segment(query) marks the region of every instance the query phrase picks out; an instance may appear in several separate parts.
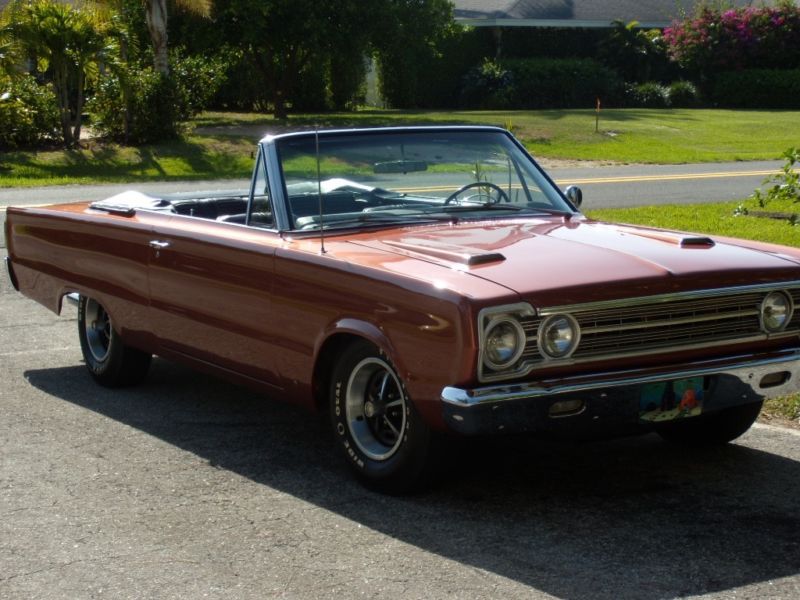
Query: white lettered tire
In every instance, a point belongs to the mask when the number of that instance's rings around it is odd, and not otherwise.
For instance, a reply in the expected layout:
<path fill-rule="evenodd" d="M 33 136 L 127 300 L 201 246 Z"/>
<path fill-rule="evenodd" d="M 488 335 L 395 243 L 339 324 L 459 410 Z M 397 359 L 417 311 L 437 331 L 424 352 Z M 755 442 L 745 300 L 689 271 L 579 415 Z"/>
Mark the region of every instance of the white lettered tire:
<path fill-rule="evenodd" d="M 115 329 L 108 314 L 103 306 L 94 299 L 81 296 L 78 307 L 78 331 L 81 348 L 85 363 L 92 377 L 100 384 L 107 387 L 121 387 L 130 386 L 140 383 L 146 376 L 151 360 L 150 354 L 128 346 L 123 343 Z"/>
<path fill-rule="evenodd" d="M 401 493 L 411 491 L 423 483 L 427 474 L 431 444 L 431 432 L 419 416 L 397 372 L 387 357 L 368 341 L 358 341 L 347 347 L 334 368 L 330 392 L 330 414 L 336 443 L 359 478 L 368 486 L 387 493 Z"/>

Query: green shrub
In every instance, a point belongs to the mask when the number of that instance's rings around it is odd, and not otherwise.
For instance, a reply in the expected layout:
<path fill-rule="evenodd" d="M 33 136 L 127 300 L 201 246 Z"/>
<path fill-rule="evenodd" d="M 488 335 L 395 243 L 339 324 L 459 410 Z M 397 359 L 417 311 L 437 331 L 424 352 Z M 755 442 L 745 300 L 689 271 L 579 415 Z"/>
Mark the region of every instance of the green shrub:
<path fill-rule="evenodd" d="M 510 74 L 509 89 L 502 92 L 508 99 L 508 107 L 518 109 L 569 108 L 593 107 L 599 97 L 605 106 L 617 104 L 622 99 L 622 82 L 614 71 L 591 59 L 512 59 L 499 61 L 499 65 Z"/>
<path fill-rule="evenodd" d="M 699 93 L 695 85 L 690 82 L 681 80 L 672 82 L 668 88 L 669 103 L 672 107 L 679 108 L 691 108 L 700 105 L 700 98 Z"/>
<path fill-rule="evenodd" d="M 669 88 L 657 82 L 646 82 L 644 83 L 629 86 L 627 90 L 627 102 L 628 106 L 643 108 L 667 108 L 670 104 Z"/>
<path fill-rule="evenodd" d="M 92 118 L 92 124 L 94 131 L 104 137 L 132 144 L 140 144 L 175 138 L 179 133 L 179 100 L 177 88 L 170 78 L 148 68 L 141 71 L 130 71 L 122 76 L 110 75 L 102 79 L 96 88 L 94 97 L 86 104 Z"/>
<path fill-rule="evenodd" d="M 170 56 L 170 74 L 174 82 L 177 102 L 176 110 L 180 120 L 186 120 L 208 108 L 213 97 L 226 81 L 225 69 L 226 65 L 224 58 L 218 56 L 210 58 L 201 55 L 191 56 L 183 56 L 177 51 Z"/>
<path fill-rule="evenodd" d="M 770 202 L 800 202 L 800 174 L 795 170 L 800 161 L 800 148 L 790 148 L 782 154 L 785 162 L 779 173 L 770 176 L 763 180 L 762 186 L 769 186 L 765 190 L 757 189 L 750 198 L 763 208 Z"/>
<path fill-rule="evenodd" d="M 749 108 L 800 109 L 800 69 L 785 70 L 781 69 L 751 69 L 747 70 L 723 72 L 717 75 L 712 88 L 712 99 L 717 106 L 733 108 Z"/>
<path fill-rule="evenodd" d="M 493 110 L 511 108 L 513 103 L 513 78 L 510 72 L 500 64 L 486 58 L 481 65 L 472 69 L 464 76 L 461 91 L 461 101 L 462 105 L 472 108 Z"/>
<path fill-rule="evenodd" d="M 272 82 L 266 80 L 260 73 L 251 56 L 246 54 L 239 49 L 223 51 L 224 76 L 226 83 L 219 88 L 210 102 L 210 107 L 223 110 L 229 110 L 267 112 L 271 103 L 274 92 Z"/>
<path fill-rule="evenodd" d="M 58 140 L 60 136 L 60 122 L 58 106 L 52 85 L 40 85 L 31 75 L 23 75 L 13 80 L 0 76 L 0 149 L 35 146 Z"/>
<path fill-rule="evenodd" d="M 486 58 L 495 55 L 494 43 L 490 35 L 486 35 L 485 28 L 454 28 L 437 43 L 437 54 L 417 65 L 417 105 L 422 108 L 453 108 L 457 103 L 463 90 L 465 76 Z"/>

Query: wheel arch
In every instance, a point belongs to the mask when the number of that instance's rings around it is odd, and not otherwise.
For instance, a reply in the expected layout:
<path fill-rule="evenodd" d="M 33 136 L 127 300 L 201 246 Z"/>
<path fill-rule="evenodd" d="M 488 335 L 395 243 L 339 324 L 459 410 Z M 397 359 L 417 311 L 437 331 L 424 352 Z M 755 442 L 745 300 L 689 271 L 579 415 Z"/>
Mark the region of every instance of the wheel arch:
<path fill-rule="evenodd" d="M 329 388 L 333 369 L 336 363 L 337 358 L 346 347 L 354 342 L 363 341 L 371 343 L 384 353 L 401 376 L 403 372 L 395 349 L 388 336 L 374 324 L 356 319 L 341 319 L 332 326 L 321 339 L 315 352 L 312 380 L 312 384 L 314 405 L 317 410 L 324 410 L 327 406 Z"/>

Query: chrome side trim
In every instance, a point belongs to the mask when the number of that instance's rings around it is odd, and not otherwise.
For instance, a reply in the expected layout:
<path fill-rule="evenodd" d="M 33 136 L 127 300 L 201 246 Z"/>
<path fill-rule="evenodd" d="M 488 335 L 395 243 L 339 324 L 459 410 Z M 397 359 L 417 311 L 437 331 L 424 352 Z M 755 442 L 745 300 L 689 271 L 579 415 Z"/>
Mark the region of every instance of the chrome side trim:
<path fill-rule="evenodd" d="M 789 350 L 765 356 L 744 355 L 721 360 L 708 361 L 680 367 L 666 372 L 653 369 L 641 369 L 595 375 L 580 376 L 566 380 L 562 378 L 510 385 L 490 386 L 472 389 L 445 387 L 441 393 L 441 401 L 463 408 L 489 405 L 518 400 L 524 400 L 569 393 L 575 393 L 614 387 L 628 386 L 710 375 L 732 375 L 756 388 L 763 376 L 781 370 L 788 371 L 791 375 L 783 385 L 769 388 L 770 392 L 784 393 L 800 387 L 800 350 Z"/>
<path fill-rule="evenodd" d="M 800 288 L 800 280 L 783 282 L 730 287 L 715 289 L 672 293 L 650 296 L 567 305 L 541 308 L 537 312 L 542 316 L 563 312 L 577 313 L 589 310 L 593 310 L 613 308 L 622 308 L 637 305 L 657 304 L 682 300 L 700 299 L 734 295 L 739 293 L 762 292 Z"/>

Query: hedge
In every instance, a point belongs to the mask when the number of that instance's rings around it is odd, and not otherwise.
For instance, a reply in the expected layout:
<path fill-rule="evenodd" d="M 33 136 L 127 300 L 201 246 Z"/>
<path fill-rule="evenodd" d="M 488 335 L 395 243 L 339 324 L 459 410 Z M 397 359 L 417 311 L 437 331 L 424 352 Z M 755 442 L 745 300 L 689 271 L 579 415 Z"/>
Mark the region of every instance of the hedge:
<path fill-rule="evenodd" d="M 623 84 L 616 72 L 591 59 L 558 59 L 534 58 L 501 60 L 496 63 L 488 61 L 472 70 L 464 79 L 461 96 L 463 105 L 473 108 L 547 109 L 552 108 L 593 108 L 598 97 L 606 105 L 619 105 L 624 96 Z"/>
<path fill-rule="evenodd" d="M 788 109 L 800 109 L 800 69 L 783 70 L 779 69 L 749 69 L 747 70 L 723 72 L 717 75 L 712 86 L 711 98 L 714 103 L 720 107 L 733 108 Z"/>

